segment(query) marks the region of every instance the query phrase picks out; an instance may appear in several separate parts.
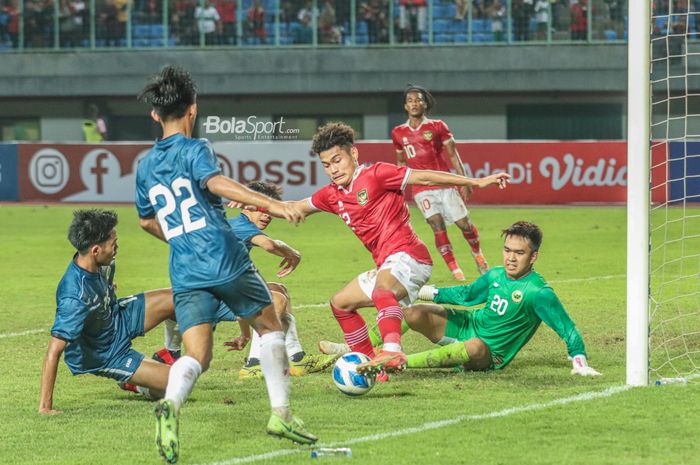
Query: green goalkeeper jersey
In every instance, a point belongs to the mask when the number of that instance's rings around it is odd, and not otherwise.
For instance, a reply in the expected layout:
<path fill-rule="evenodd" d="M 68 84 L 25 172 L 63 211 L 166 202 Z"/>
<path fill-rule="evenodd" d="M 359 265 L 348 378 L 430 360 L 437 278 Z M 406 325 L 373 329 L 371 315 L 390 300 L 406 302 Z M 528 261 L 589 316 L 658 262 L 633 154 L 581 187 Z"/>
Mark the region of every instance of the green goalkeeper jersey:
<path fill-rule="evenodd" d="M 474 334 L 485 342 L 490 349 L 494 360 L 494 368 L 498 369 L 506 366 L 535 333 L 542 321 L 552 328 L 566 344 L 570 357 L 585 353 L 584 342 L 578 330 L 554 292 L 541 275 L 533 270 L 525 276 L 517 280 L 509 279 L 503 267 L 495 267 L 469 285 L 438 289 L 434 301 L 438 303 L 468 306 L 487 304 L 482 308 L 475 310 L 467 310 Z"/>

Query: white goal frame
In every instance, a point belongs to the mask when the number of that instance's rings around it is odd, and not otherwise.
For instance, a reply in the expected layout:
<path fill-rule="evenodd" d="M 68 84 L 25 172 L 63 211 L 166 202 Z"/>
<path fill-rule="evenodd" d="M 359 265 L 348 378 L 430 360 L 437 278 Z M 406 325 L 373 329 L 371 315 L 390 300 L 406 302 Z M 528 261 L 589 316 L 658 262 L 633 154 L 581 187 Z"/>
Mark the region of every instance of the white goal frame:
<path fill-rule="evenodd" d="M 640 386 L 649 385 L 649 332 L 650 278 L 649 274 L 650 228 L 649 219 L 650 197 L 650 127 L 651 122 L 650 65 L 651 0 L 630 0 L 628 15 L 628 53 L 627 150 L 628 183 L 627 188 L 627 305 L 626 384 Z"/>

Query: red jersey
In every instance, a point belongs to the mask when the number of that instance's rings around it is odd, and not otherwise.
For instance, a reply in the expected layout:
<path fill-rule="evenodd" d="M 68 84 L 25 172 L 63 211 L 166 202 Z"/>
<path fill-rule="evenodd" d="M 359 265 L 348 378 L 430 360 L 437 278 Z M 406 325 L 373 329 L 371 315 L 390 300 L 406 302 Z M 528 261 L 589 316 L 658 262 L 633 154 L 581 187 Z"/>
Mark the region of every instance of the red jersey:
<path fill-rule="evenodd" d="M 450 170 L 442 154 L 445 142 L 455 139 L 447 126 L 442 120 L 435 120 L 424 118 L 423 122 L 415 130 L 407 122 L 392 129 L 392 141 L 396 150 L 404 152 L 407 166 L 413 169 L 430 170 L 449 172 Z M 446 186 L 420 186 L 416 185 L 412 187 L 414 194 L 427 190 L 436 189 L 444 189 Z"/>
<path fill-rule="evenodd" d="M 365 165 L 359 166 L 354 173 L 353 179 L 347 189 L 332 183 L 318 190 L 309 200 L 311 207 L 320 210 L 339 215 L 372 254 L 375 263 L 379 268 L 389 256 L 398 252 L 405 252 L 418 262 L 432 265 L 432 261 L 426 246 L 417 236 L 410 223 L 409 213 L 402 192 L 406 185 L 410 172 L 409 168 L 381 162 L 369 166 Z"/>

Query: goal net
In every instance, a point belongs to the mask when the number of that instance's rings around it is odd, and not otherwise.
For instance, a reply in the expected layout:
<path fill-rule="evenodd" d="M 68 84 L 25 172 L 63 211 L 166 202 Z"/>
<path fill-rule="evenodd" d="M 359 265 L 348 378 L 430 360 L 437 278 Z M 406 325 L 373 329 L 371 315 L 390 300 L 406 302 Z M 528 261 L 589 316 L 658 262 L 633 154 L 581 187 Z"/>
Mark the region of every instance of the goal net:
<path fill-rule="evenodd" d="M 700 31 L 700 13 L 694 10 L 694 0 L 657 1 L 653 2 L 650 25 L 651 34 L 649 56 L 650 70 L 650 171 L 650 198 L 648 215 L 649 327 L 649 378 L 651 382 L 664 378 L 692 378 L 700 372 Z"/>

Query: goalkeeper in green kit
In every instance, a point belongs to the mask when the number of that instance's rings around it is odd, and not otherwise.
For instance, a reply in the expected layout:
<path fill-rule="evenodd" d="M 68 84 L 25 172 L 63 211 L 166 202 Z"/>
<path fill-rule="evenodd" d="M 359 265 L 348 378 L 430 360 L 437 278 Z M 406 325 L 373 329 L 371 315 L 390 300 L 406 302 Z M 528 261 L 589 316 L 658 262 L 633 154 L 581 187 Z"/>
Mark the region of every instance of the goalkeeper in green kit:
<path fill-rule="evenodd" d="M 486 303 L 484 307 L 476 310 L 456 310 L 433 304 L 414 305 L 404 310 L 405 318 L 410 328 L 421 333 L 442 347 L 408 356 L 408 368 L 425 368 L 462 366 L 469 370 L 501 369 L 507 365 L 535 333 L 542 321 L 554 330 L 566 344 L 573 366 L 571 373 L 586 376 L 599 376 L 598 372 L 587 364 L 584 342 L 578 330 L 554 292 L 541 275 L 533 269 L 542 240 L 542 232 L 534 223 L 516 222 L 501 233 L 505 238 L 503 252 L 503 267 L 495 267 L 469 285 L 444 288 L 424 286 L 419 293 L 419 298 L 437 303 L 470 306 Z"/>
<path fill-rule="evenodd" d="M 553 290 L 533 268 L 542 240 L 542 232 L 536 224 L 520 221 L 504 230 L 503 267 L 495 267 L 468 285 L 443 288 L 423 286 L 418 294 L 419 299 L 444 304 L 467 306 L 486 304 L 482 308 L 474 310 L 459 310 L 432 304 L 418 304 L 403 309 L 405 322 L 409 328 L 422 334 L 442 347 L 407 356 L 407 368 L 433 368 L 462 366 L 468 370 L 484 370 L 504 368 L 536 332 L 542 320 L 554 330 L 566 344 L 573 366 L 571 373 L 584 376 L 600 376 L 599 372 L 588 365 L 582 337 Z M 320 347 L 323 353 L 337 353 L 349 350 L 344 345 L 321 340 Z M 379 336 L 370 331 L 374 343 L 381 344 Z"/>

